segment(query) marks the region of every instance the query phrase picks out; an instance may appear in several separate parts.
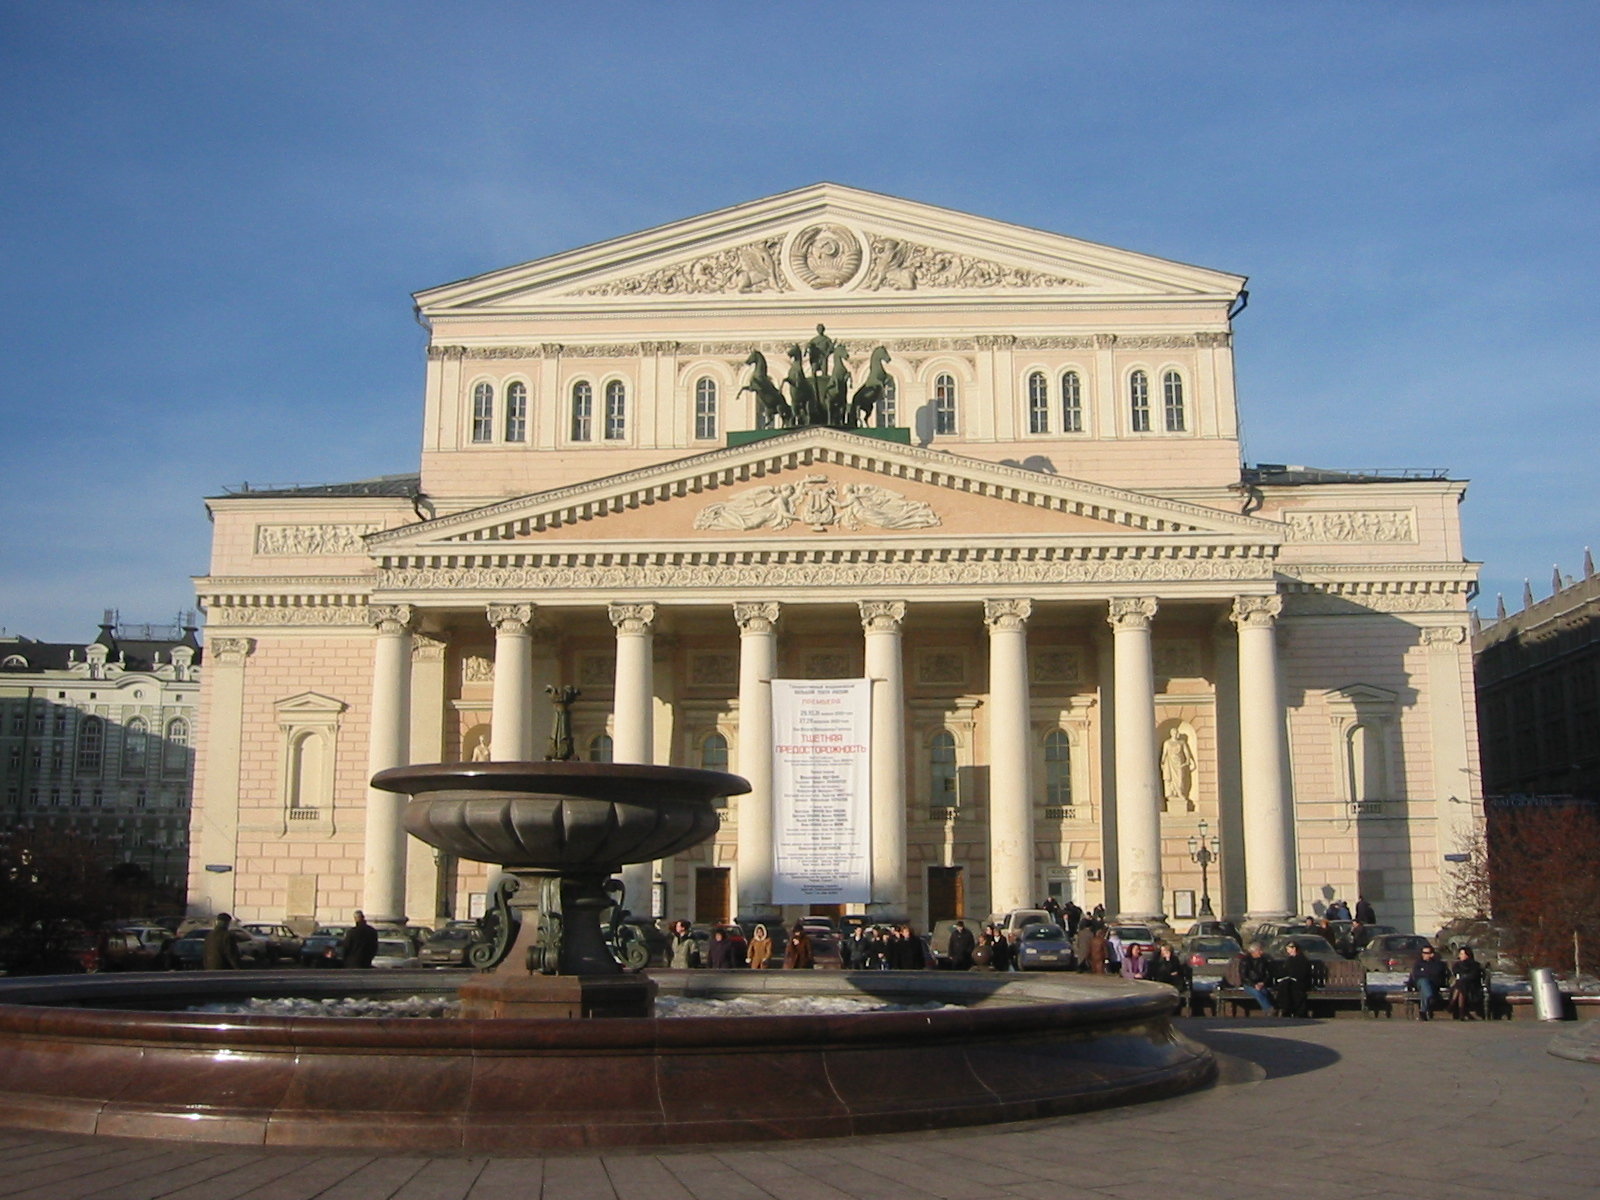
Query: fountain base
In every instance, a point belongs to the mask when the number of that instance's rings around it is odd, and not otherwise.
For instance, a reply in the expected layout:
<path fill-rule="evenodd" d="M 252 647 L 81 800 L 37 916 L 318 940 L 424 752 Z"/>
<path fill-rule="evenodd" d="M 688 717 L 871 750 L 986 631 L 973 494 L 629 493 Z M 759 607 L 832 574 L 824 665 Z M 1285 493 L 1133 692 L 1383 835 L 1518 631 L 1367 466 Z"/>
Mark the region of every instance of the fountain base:
<path fill-rule="evenodd" d="M 652 1017 L 656 987 L 654 981 L 640 975 L 582 976 L 523 974 L 513 974 L 504 969 L 475 976 L 460 987 L 461 1015 L 464 1019 L 627 1018 Z"/>

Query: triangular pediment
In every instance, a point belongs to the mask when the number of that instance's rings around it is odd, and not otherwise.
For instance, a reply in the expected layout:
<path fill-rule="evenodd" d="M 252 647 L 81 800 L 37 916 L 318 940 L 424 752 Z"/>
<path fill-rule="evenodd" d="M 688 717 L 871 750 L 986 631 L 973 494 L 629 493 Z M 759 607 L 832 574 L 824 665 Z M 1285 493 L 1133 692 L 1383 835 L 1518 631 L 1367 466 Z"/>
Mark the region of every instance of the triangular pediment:
<path fill-rule="evenodd" d="M 718 450 L 567 488 L 524 496 L 367 537 L 367 547 L 379 556 L 492 551 L 493 546 L 545 544 L 555 547 L 658 544 L 724 546 L 735 539 L 768 546 L 776 539 L 831 539 L 839 545 L 886 539 L 934 546 L 960 543 L 1021 546 L 1042 542 L 1113 546 L 1157 542 L 1272 547 L 1284 540 L 1284 527 L 1278 522 L 826 428 L 794 430 L 744 446 Z"/>
<path fill-rule="evenodd" d="M 702 304 L 714 300 L 812 304 L 828 300 L 876 302 L 983 294 L 1103 302 L 1109 299 L 1230 300 L 1244 284 L 1242 277 L 825 182 L 417 293 L 419 309 L 428 317 L 504 314 L 550 308 L 598 309 Z"/>

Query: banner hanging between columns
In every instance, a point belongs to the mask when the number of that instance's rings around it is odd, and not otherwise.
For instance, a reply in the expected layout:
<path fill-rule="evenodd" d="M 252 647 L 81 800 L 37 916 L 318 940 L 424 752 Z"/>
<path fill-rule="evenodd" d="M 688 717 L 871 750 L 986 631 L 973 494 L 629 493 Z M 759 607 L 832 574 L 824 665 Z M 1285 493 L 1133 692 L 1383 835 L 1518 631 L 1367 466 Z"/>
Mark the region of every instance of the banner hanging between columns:
<path fill-rule="evenodd" d="M 773 904 L 825 904 L 866 903 L 871 901 L 871 681 L 867 680 L 775 680 L 771 680 L 773 724 Z"/>

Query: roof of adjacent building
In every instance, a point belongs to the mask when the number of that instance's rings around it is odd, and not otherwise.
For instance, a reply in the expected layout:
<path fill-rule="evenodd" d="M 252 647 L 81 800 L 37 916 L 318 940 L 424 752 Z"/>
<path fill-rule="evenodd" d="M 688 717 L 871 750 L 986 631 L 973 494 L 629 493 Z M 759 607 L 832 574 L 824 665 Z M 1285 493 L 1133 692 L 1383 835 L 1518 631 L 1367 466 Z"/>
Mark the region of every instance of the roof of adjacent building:
<path fill-rule="evenodd" d="M 172 661 L 172 651 L 184 646 L 194 652 L 193 663 L 199 664 L 203 654 L 196 626 L 189 622 L 169 627 L 127 626 L 112 620 L 101 624 L 98 635 L 88 642 L 45 642 L 23 636 L 0 637 L 0 671 L 8 672 L 65 670 L 86 660 L 87 647 L 99 644 L 106 647 L 109 661 L 120 661 L 126 671 L 148 671 Z"/>
<path fill-rule="evenodd" d="M 318 484 L 274 484 L 252 485 L 247 482 L 234 487 L 225 488 L 223 494 L 208 499 L 247 498 L 317 498 L 386 497 L 407 498 L 419 495 L 421 486 L 420 472 L 379 476 L 351 482 Z"/>

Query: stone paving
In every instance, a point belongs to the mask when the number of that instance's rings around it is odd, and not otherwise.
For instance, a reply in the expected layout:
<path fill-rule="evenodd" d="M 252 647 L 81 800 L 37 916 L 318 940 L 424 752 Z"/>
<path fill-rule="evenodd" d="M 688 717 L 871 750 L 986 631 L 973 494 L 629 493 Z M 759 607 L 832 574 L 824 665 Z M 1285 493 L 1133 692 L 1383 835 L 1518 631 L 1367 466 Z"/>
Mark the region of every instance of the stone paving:
<path fill-rule="evenodd" d="M 1070 1200 L 1079 1197 L 1190 1200 L 1342 1200 L 1361 1197 L 1448 1197 L 1452 1200 L 1515 1200 L 1592 1195 L 1600 1178 L 1600 1067 L 1547 1054 L 1556 1027 L 1530 1022 L 1469 1023 L 1356 1020 L 1301 1022 L 1259 1019 L 1180 1021 L 1181 1029 L 1214 1049 L 1223 1064 L 1219 1085 L 1188 1097 L 1079 1117 L 927 1134 L 705 1150 L 518 1158 L 416 1156 L 203 1147 L 0 1131 L 0 1199 L 23 1200 Z"/>

